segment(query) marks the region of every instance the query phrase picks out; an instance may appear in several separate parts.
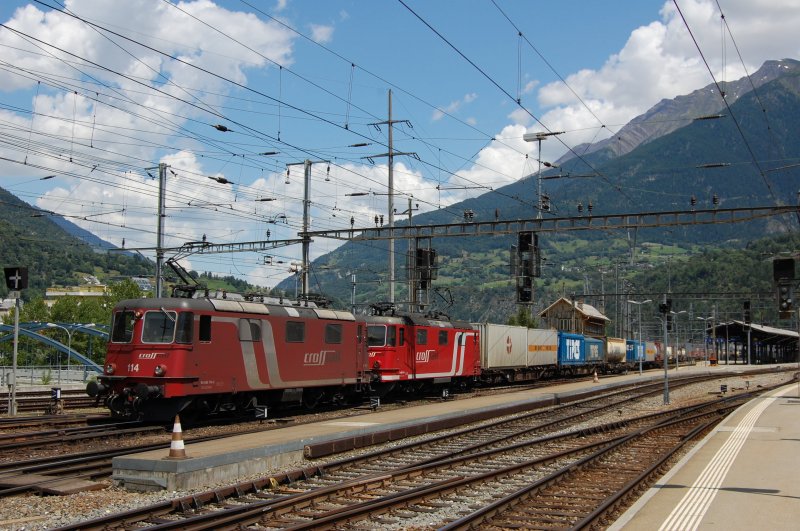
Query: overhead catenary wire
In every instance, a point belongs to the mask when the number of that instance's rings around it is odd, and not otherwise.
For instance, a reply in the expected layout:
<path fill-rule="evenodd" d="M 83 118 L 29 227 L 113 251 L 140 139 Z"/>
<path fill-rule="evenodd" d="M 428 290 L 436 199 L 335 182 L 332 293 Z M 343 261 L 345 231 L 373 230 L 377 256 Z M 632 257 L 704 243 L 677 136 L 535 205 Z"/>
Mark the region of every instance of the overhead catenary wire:
<path fill-rule="evenodd" d="M 397 0 L 402 5 L 413 15 L 474 68 L 503 94 L 516 103 L 515 98 L 493 78 L 463 52 L 416 12 L 403 0 Z M 554 137 L 576 157 L 601 178 L 625 197 L 631 199 L 619 185 L 612 182 L 581 155 L 574 151 L 574 149 L 563 141 L 559 136 Z M 548 132 L 553 133 L 543 122 L 528 109 L 519 102 L 518 106 Z"/>
<path fill-rule="evenodd" d="M 746 137 L 739 121 L 734 114 L 725 96 L 724 90 L 715 76 L 702 50 L 683 13 L 678 4 L 677 0 L 672 1 L 691 38 L 719 94 L 722 101 L 731 117 L 740 136 L 749 154 L 751 160 L 766 186 L 775 203 L 778 204 L 778 199 L 769 181 L 754 152 L 752 147 Z"/>

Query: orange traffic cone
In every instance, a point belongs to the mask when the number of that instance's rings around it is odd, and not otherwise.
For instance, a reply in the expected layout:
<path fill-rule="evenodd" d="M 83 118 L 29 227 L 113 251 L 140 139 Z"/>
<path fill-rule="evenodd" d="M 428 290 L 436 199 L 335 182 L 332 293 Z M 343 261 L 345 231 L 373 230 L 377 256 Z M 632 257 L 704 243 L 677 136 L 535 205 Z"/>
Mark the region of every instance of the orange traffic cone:
<path fill-rule="evenodd" d="M 187 457 L 182 436 L 182 430 L 179 417 L 177 414 L 174 420 L 174 424 L 171 441 L 169 454 L 167 458 L 170 459 L 186 459 Z"/>
<path fill-rule="evenodd" d="M 593 383 L 599 383 L 599 379 L 596 369 L 593 374 Z"/>

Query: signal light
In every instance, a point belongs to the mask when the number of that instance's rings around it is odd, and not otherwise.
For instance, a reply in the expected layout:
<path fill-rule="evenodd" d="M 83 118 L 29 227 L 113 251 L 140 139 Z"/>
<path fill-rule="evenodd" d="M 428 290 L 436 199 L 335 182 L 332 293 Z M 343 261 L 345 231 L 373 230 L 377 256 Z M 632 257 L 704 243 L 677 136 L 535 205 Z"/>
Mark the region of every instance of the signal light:
<path fill-rule="evenodd" d="M 795 276 L 795 262 L 794 258 L 775 258 L 773 261 L 773 279 L 779 283 L 783 280 L 793 280 Z"/>
<path fill-rule="evenodd" d="M 778 285 L 778 300 L 780 319 L 786 319 L 791 318 L 793 311 L 793 296 L 791 283 L 786 281 L 781 281 Z"/>
<path fill-rule="evenodd" d="M 747 325 L 751 323 L 751 304 L 749 300 L 745 301 L 743 301 L 743 313 L 744 321 Z"/>

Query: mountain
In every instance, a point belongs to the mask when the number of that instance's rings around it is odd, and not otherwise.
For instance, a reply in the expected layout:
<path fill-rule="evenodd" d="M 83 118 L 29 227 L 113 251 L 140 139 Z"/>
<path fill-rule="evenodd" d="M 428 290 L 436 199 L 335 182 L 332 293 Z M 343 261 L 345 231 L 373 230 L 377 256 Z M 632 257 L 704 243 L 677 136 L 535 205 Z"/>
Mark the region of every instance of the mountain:
<path fill-rule="evenodd" d="M 633 119 L 610 138 L 591 144 L 579 144 L 555 163 L 561 165 L 574 158 L 574 153 L 579 153 L 583 156 L 594 154 L 592 160 L 606 160 L 629 153 L 637 147 L 688 125 L 698 117 L 724 114 L 726 110 L 724 103 L 720 101 L 718 90 L 714 84 L 710 84 L 700 90 L 668 100 L 664 99 L 645 113 Z M 741 97 L 778 78 L 796 75 L 800 72 L 800 61 L 785 59 L 765 62 L 756 72 L 749 77 L 721 84 L 728 105 L 732 105 Z"/>
<path fill-rule="evenodd" d="M 104 240 L 97 236 L 62 217 L 57 215 L 51 215 L 49 219 L 55 224 L 68 234 L 78 239 L 83 241 L 92 247 L 99 251 L 114 249 L 119 249 L 116 246 Z M 120 251 L 124 254 L 132 256 L 134 254 L 127 251 Z"/>
<path fill-rule="evenodd" d="M 85 284 L 88 277 L 95 277 L 103 284 L 129 277 L 141 277 L 152 278 L 155 271 L 155 264 L 139 254 L 121 250 L 59 216 L 43 211 L 24 202 L 0 187 L 0 255 L 4 267 L 20 266 L 28 268 L 29 288 L 22 293 L 26 300 L 43 297 L 47 288 L 58 286 L 71 286 Z M 200 284 L 210 289 L 244 293 L 256 291 L 256 287 L 232 276 L 219 276 L 206 272 L 189 271 L 189 275 Z M 170 283 L 183 283 L 167 268 L 165 274 L 168 292 Z M 0 298 L 4 297 L 8 291 L 3 283 L 0 287 Z"/>
<path fill-rule="evenodd" d="M 770 61 L 753 76 L 757 91 L 747 90 L 750 80 L 727 83 L 730 112 L 708 88 L 658 104 L 625 128 L 637 133 L 629 151 L 618 156 L 608 156 L 608 145 L 600 147 L 589 157 L 568 160 L 546 174 L 545 189 L 551 204 L 550 216 L 584 216 L 593 215 L 681 210 L 694 208 L 739 207 L 795 203 L 800 173 L 796 161 L 800 153 L 800 139 L 793 133 L 800 118 L 800 63 L 793 61 Z M 781 217 L 743 223 L 634 230 L 542 233 L 540 241 L 545 258 L 543 278 L 537 279 L 535 311 L 561 295 L 624 291 L 637 272 L 660 268 L 670 269 L 676 263 L 712 249 L 736 249 L 765 236 L 796 231 L 797 218 Z M 516 312 L 514 281 L 509 274 L 510 249 L 516 240 L 510 236 L 443 238 L 420 242 L 421 247 L 432 246 L 438 253 L 439 278 L 433 283 L 442 297 L 434 295 L 436 306 L 461 319 L 503 321 Z M 342 306 L 388 300 L 386 242 L 352 241 L 313 262 L 312 289 L 323 292 Z M 413 224 L 461 223 L 464 210 L 473 210 L 475 220 L 535 218 L 536 176 L 531 177 L 439 211 L 425 213 L 414 218 Z M 397 241 L 396 301 L 408 300 L 401 278 L 405 279 L 405 241 Z M 293 292 L 293 278 L 278 285 L 278 289 Z M 719 119 L 690 120 L 696 116 L 722 114 Z M 351 273 L 357 272 L 355 286 L 351 280 Z M 450 296 L 455 303 L 444 302 Z"/>
<path fill-rule="evenodd" d="M 154 268 L 151 262 L 138 256 L 129 256 L 119 253 L 100 252 L 98 248 L 66 232 L 46 213 L 27 204 L 0 187 L 0 254 L 4 267 L 28 267 L 29 288 L 22 293 L 26 299 L 43 296 L 47 287 L 85 284 L 84 277 L 93 276 L 106 283 L 119 277 L 152 275 Z M 0 296 L 4 296 L 8 291 L 3 283 L 0 287 Z"/>

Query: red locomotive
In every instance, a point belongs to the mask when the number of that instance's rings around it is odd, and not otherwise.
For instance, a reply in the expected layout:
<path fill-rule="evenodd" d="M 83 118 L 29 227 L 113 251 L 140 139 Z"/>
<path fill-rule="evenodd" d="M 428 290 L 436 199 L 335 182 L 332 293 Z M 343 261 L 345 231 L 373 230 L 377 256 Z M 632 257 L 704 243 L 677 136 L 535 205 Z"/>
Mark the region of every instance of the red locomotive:
<path fill-rule="evenodd" d="M 240 412 L 255 411 L 258 406 L 301 401 L 311 408 L 322 400 L 343 401 L 366 385 L 368 374 L 365 322 L 356 320 L 352 313 L 319 308 L 310 303 L 301 305 L 282 304 L 279 300 L 241 300 L 205 298 L 128 299 L 119 303 L 113 312 L 112 329 L 103 375 L 87 386 L 88 395 L 102 397 L 114 416 L 139 418 L 156 421 L 170 421 L 178 411 L 187 418 L 227 411 Z"/>
<path fill-rule="evenodd" d="M 372 373 L 372 389 L 381 395 L 400 390 L 408 392 L 428 391 L 437 386 L 463 388 L 469 386 L 480 374 L 480 354 L 478 333 L 469 323 L 452 321 L 436 316 L 424 316 L 417 314 L 397 314 L 391 309 L 377 310 L 378 315 L 366 317 L 368 339 L 369 363 Z"/>

